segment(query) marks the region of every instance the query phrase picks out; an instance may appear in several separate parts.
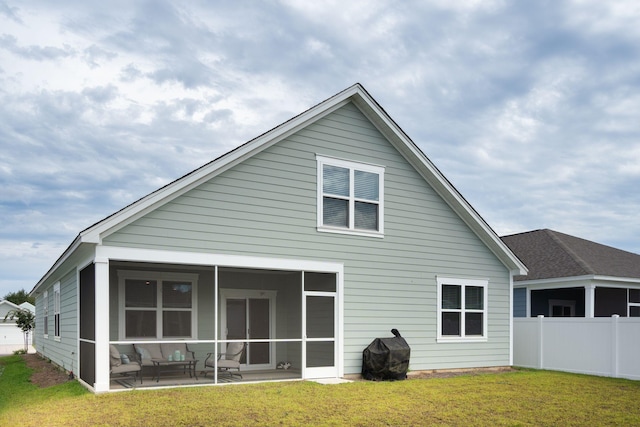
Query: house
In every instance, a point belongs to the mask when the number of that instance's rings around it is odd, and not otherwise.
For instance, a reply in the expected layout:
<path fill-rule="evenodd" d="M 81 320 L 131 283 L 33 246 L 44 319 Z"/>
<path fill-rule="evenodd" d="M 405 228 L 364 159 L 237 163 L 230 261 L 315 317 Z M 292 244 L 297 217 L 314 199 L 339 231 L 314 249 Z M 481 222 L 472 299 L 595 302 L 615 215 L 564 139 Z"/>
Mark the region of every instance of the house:
<path fill-rule="evenodd" d="M 135 343 L 186 343 L 195 353 L 197 375 L 208 353 L 222 354 L 229 343 L 246 343 L 241 366 L 242 380 L 336 378 L 361 374 L 362 351 L 375 337 L 386 336 L 396 327 L 411 346 L 410 370 L 505 366 L 511 364 L 511 303 L 513 274 L 526 274 L 526 269 L 489 226 L 361 85 L 356 84 L 275 128 L 83 230 L 30 292 L 36 299 L 36 350 L 63 367 L 74 366 L 81 382 L 98 393 L 115 388 L 109 379 L 110 344 L 127 353 Z M 216 372 L 196 380 L 201 384 L 222 382 L 222 377 Z"/>
<path fill-rule="evenodd" d="M 5 320 L 5 316 L 9 313 L 15 310 L 27 310 L 33 313 L 35 312 L 35 308 L 32 304 L 25 302 L 19 305 L 13 303 L 7 300 L 0 300 L 0 354 L 10 354 L 18 350 L 24 350 L 25 346 L 25 336 L 22 330 L 17 325 L 16 320 Z M 26 337 L 30 346 L 32 340 L 32 336 Z"/>
<path fill-rule="evenodd" d="M 640 255 L 600 244 L 548 229 L 543 229 L 501 237 L 508 246 L 529 269 L 528 276 L 515 276 L 514 281 L 514 317 L 534 317 L 540 315 L 548 317 L 608 317 L 616 314 L 622 317 L 640 317 Z"/>

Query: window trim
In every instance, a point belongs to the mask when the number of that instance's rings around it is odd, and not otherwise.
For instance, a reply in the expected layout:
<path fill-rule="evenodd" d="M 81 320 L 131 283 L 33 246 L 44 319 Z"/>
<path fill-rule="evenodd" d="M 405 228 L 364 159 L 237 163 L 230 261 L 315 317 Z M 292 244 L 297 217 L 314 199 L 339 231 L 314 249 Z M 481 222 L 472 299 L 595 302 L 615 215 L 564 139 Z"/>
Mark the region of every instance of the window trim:
<path fill-rule="evenodd" d="M 191 314 L 191 336 L 187 337 L 177 337 L 174 339 L 197 339 L 197 334 L 198 328 L 197 321 L 198 317 L 197 312 L 197 292 L 199 275 L 194 273 L 170 272 L 144 271 L 126 270 L 118 270 L 118 330 L 119 340 L 124 341 L 139 341 L 170 340 L 175 338 L 164 338 L 162 332 L 162 314 L 164 310 L 162 306 L 162 285 L 163 281 L 183 281 L 192 283 L 192 306 L 190 310 Z M 140 280 L 142 279 L 156 281 L 156 286 L 158 287 L 157 298 L 158 303 L 155 308 L 156 315 L 156 337 L 138 337 L 126 338 L 125 280 Z M 189 311 L 186 309 L 180 309 L 179 311 Z"/>
<path fill-rule="evenodd" d="M 465 279 L 436 276 L 437 288 L 437 335 L 436 342 L 488 342 L 488 280 L 482 279 Z M 460 308 L 461 318 L 460 328 L 461 334 L 458 336 L 442 335 L 442 311 L 447 312 L 453 310 L 442 309 L 442 285 L 452 285 L 461 287 L 461 310 Z M 483 287 L 483 310 L 465 310 L 465 286 Z M 468 312 L 473 313 L 481 312 L 483 315 L 483 336 L 465 336 L 465 318 L 464 314 Z"/>
<path fill-rule="evenodd" d="M 382 238 L 384 237 L 384 177 L 385 167 L 378 165 L 342 159 L 316 154 L 317 168 L 317 231 L 322 232 L 345 234 Z M 351 178 L 350 187 L 350 193 L 348 197 L 349 205 L 349 227 L 341 227 L 326 225 L 323 222 L 323 165 L 334 166 L 349 169 L 352 177 L 355 170 L 359 171 L 373 173 L 378 175 L 378 201 L 376 201 L 378 208 L 378 230 L 356 229 L 353 224 L 353 220 L 355 212 L 354 207 L 356 200 L 353 187 L 355 182 Z"/>
<path fill-rule="evenodd" d="M 59 342 L 61 338 L 61 303 L 60 286 L 60 282 L 54 283 L 53 292 L 53 300 L 54 306 L 53 310 L 54 320 L 54 339 Z"/>
<path fill-rule="evenodd" d="M 48 289 L 43 292 L 43 327 L 43 337 L 48 339 L 49 331 L 49 302 Z"/>

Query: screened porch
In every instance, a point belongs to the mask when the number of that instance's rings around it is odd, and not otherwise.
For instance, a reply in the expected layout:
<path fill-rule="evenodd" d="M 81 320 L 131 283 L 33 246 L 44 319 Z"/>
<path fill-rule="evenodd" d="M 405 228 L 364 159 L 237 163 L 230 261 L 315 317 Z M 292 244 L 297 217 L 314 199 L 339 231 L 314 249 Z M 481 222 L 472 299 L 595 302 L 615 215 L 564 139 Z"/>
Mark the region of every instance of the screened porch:
<path fill-rule="evenodd" d="M 216 384 L 236 382 L 274 381 L 337 376 L 337 273 L 214 266 L 178 265 L 114 261 L 109 263 L 109 343 L 131 361 L 142 362 L 141 378 L 115 374 L 110 375 L 110 390 L 122 388 Z M 145 350 L 154 344 L 184 345 L 184 349 L 176 362 L 172 354 L 154 354 L 145 364 Z M 242 346 L 238 369 L 222 369 L 228 348 Z"/>

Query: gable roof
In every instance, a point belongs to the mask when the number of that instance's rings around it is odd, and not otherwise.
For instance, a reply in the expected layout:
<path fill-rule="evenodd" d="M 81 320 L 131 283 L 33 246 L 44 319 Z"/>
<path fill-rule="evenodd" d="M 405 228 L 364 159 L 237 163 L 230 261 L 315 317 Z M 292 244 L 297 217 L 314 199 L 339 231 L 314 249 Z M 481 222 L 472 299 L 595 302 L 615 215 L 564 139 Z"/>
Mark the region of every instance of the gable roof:
<path fill-rule="evenodd" d="M 501 237 L 509 247 L 525 264 L 529 270 L 528 276 L 517 276 L 513 279 L 517 281 L 580 276 L 604 276 L 634 278 L 640 278 L 640 255 L 548 229 L 542 229 Z"/>
<path fill-rule="evenodd" d="M 526 274 L 526 267 L 511 251 L 484 220 L 395 122 L 361 85 L 357 83 L 276 127 L 180 178 L 155 191 L 82 231 L 30 293 L 32 293 L 82 244 L 100 244 L 103 238 L 113 233 L 149 212 L 170 201 L 267 148 L 347 104 L 353 103 L 376 127 L 423 177 L 508 269 L 516 274 Z"/>

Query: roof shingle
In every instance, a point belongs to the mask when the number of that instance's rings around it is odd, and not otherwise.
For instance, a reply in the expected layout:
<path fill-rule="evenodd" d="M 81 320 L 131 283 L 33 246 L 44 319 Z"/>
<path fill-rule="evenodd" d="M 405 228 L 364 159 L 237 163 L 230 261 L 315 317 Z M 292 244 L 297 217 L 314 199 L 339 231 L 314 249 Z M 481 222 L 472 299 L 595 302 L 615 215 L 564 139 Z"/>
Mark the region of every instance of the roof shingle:
<path fill-rule="evenodd" d="M 548 229 L 542 229 L 501 237 L 512 251 L 529 268 L 528 276 L 515 276 L 513 280 L 518 281 L 590 275 L 596 275 L 631 278 L 640 278 L 640 255 L 590 241 Z"/>

